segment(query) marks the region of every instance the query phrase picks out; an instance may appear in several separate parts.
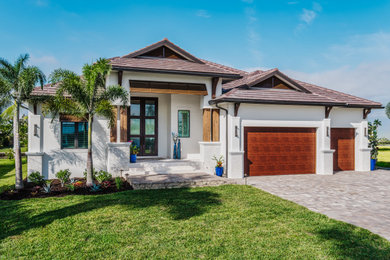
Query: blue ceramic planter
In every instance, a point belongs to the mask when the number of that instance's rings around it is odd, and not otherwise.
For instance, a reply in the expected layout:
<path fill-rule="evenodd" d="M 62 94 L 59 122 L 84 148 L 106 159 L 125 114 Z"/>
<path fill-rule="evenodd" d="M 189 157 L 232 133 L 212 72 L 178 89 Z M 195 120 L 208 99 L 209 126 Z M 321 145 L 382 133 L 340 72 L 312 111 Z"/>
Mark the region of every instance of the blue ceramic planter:
<path fill-rule="evenodd" d="M 223 173 L 223 169 L 225 168 L 221 167 L 216 167 L 215 170 L 217 176 L 222 177 Z"/>
<path fill-rule="evenodd" d="M 130 163 L 136 163 L 137 155 L 135 154 L 131 154 L 130 157 Z"/>
<path fill-rule="evenodd" d="M 371 159 L 371 171 L 374 171 L 376 169 L 376 165 L 377 159 Z"/>

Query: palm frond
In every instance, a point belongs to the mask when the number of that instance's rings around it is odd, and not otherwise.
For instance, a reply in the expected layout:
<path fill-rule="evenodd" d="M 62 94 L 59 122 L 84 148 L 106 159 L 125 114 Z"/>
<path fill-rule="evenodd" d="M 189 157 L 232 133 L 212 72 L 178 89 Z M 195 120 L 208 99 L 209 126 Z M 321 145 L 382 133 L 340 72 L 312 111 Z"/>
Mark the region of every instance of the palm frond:
<path fill-rule="evenodd" d="M 12 120 L 13 118 L 13 116 L 15 108 L 15 104 L 9 106 L 0 114 L 1 118 L 8 120 Z"/>
<path fill-rule="evenodd" d="M 30 95 L 36 84 L 40 84 L 42 88 L 44 83 L 46 79 L 46 78 L 44 74 L 38 67 L 34 66 L 28 66 L 21 72 L 19 82 L 20 91 L 22 100 L 26 100 L 30 98 Z"/>
<path fill-rule="evenodd" d="M 96 108 L 95 113 L 108 119 L 109 123 L 110 128 L 111 127 L 114 125 L 116 116 L 115 117 L 114 107 L 115 106 L 111 105 L 111 102 L 107 100 L 102 100 L 104 101 L 99 102 Z"/>
<path fill-rule="evenodd" d="M 389 119 L 390 119 L 390 101 L 386 106 L 386 114 Z"/>
<path fill-rule="evenodd" d="M 27 61 L 29 60 L 29 54 L 21 54 L 17 59 L 13 67 L 14 67 L 15 74 L 18 75 L 25 69 Z"/>
<path fill-rule="evenodd" d="M 118 85 L 113 85 L 109 86 L 103 91 L 102 92 L 97 99 L 97 102 L 101 102 L 105 100 L 112 101 L 116 101 L 114 100 L 120 99 L 121 102 L 123 106 L 127 104 L 128 102 L 128 94 L 127 92 L 122 86 Z"/>

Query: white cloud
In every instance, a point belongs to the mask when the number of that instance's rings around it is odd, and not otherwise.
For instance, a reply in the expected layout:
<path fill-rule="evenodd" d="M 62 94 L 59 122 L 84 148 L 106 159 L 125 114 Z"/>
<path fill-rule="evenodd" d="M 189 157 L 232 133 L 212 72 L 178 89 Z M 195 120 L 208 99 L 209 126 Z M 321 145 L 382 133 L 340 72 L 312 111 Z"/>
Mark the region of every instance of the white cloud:
<path fill-rule="evenodd" d="M 206 18 L 210 18 L 212 16 L 206 11 L 208 10 L 205 10 L 201 9 L 203 10 L 198 10 L 196 13 L 197 16 L 200 17 Z"/>
<path fill-rule="evenodd" d="M 303 11 L 301 15 L 300 16 L 300 20 L 306 23 L 307 24 L 311 24 L 314 19 L 316 18 L 317 14 L 315 11 L 306 9 L 303 9 Z"/>
<path fill-rule="evenodd" d="M 357 35 L 352 36 L 347 38 L 344 43 L 339 44 L 335 44 L 330 47 L 329 51 L 324 54 L 324 57 L 328 59 L 333 62 L 347 63 L 359 63 L 366 60 L 390 60 L 390 33 L 384 32 L 376 32 L 376 33 Z"/>
<path fill-rule="evenodd" d="M 301 13 L 299 17 L 300 21 L 301 21 L 297 26 L 295 30 L 296 33 L 303 30 L 306 27 L 312 24 L 314 20 L 318 17 L 318 14 L 322 11 L 322 7 L 319 3 L 315 2 L 313 2 L 312 7 L 311 9 L 303 8 Z"/>
<path fill-rule="evenodd" d="M 263 56 L 260 50 L 259 49 L 261 39 L 260 35 L 257 30 L 258 22 L 256 11 L 253 7 L 249 7 L 245 9 L 245 14 L 247 21 L 247 39 L 249 46 L 249 50 L 251 54 L 256 61 L 257 62 L 261 62 Z"/>
<path fill-rule="evenodd" d="M 299 3 L 298 1 L 291 1 L 286 4 L 290 5 L 295 5 Z"/>

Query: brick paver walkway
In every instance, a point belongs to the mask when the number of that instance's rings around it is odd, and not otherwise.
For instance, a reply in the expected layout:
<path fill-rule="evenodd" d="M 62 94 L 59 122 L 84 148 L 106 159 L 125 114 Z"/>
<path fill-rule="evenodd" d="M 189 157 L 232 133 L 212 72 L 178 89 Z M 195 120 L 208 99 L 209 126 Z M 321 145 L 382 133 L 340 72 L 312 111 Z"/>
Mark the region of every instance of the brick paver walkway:
<path fill-rule="evenodd" d="M 390 171 L 384 170 L 377 170 L 373 172 L 339 172 L 332 176 L 310 175 L 297 175 L 267 176 L 251 177 L 247 178 L 247 184 L 254 186 L 276 195 L 304 206 L 311 210 L 324 214 L 332 218 L 346 222 L 365 228 L 390 240 Z"/>

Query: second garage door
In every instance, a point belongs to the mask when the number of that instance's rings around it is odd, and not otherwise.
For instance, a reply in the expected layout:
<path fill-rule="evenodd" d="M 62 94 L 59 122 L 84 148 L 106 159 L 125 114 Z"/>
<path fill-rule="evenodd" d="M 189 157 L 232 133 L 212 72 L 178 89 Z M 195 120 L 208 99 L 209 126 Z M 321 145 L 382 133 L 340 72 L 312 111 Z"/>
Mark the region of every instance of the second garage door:
<path fill-rule="evenodd" d="M 271 175 L 294 174 L 306 174 L 315 173 L 316 149 L 316 128 L 283 128 L 261 127 L 245 127 L 244 130 L 245 169 L 245 173 L 250 176 Z"/>

